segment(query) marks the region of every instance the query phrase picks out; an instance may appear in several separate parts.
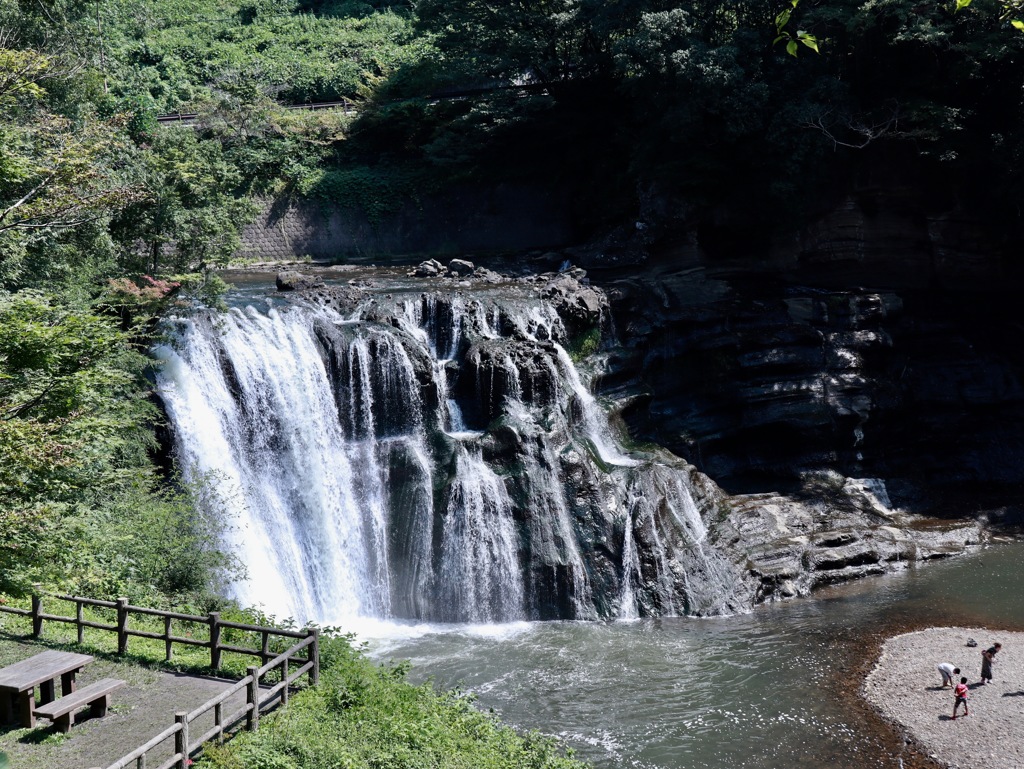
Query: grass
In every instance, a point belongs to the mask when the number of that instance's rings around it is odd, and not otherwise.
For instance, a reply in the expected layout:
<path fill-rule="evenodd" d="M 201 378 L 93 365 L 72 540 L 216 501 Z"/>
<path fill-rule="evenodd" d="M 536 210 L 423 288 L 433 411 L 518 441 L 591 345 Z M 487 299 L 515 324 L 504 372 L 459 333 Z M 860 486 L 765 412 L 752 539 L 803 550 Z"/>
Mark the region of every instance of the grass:
<path fill-rule="evenodd" d="M 329 628 L 320 639 L 321 685 L 295 692 L 287 706 L 261 718 L 259 732 L 241 732 L 224 747 L 209 745 L 197 767 L 221 769 L 586 769 L 553 738 L 533 732 L 523 735 L 476 708 L 473 697 L 459 691 L 437 691 L 430 682 L 416 687 L 407 681 L 408 663 L 375 665 L 350 636 L 334 634 Z M 116 632 L 86 628 L 82 645 L 78 645 L 75 626 L 45 621 L 41 641 L 47 647 L 72 649 L 97 656 L 96 668 L 117 668 L 109 673 L 134 681 L 148 676 L 151 684 L 159 669 L 209 674 L 209 651 L 200 647 L 176 647 L 173 661 L 164 661 L 164 641 L 132 637 L 126 655 L 116 655 Z M 32 621 L 26 617 L 0 613 L 0 667 L 25 656 L 24 644 L 16 637 L 29 635 Z M 50 730 L 37 729 L 0 732 L 0 751 L 31 743 L 53 750 L 63 741 Z M 242 674 L 254 658 L 225 651 L 221 674 Z M 224 641 L 259 648 L 259 636 L 248 632 L 225 629 Z M 73 605 L 48 596 L 43 603 L 44 613 L 74 615 Z M 205 625 L 176 622 L 172 633 L 207 639 Z M 133 617 L 130 628 L 163 632 L 163 621 Z M 114 624 L 113 610 L 85 610 L 86 620 Z M 45 754 L 25 769 L 48 766 Z M 291 639 L 278 639 L 278 645 L 291 646 Z M 252 622 L 252 616 L 234 620 Z"/>
<path fill-rule="evenodd" d="M 41 638 L 48 646 L 56 648 L 71 648 L 103 658 L 129 661 L 135 664 L 173 672 L 208 674 L 241 678 L 249 665 L 262 664 L 259 657 L 223 651 L 220 668 L 214 670 L 210 665 L 210 651 L 205 647 L 176 643 L 172 645 L 172 660 L 166 661 L 164 640 L 131 636 L 125 655 L 117 654 L 117 635 L 115 631 L 88 627 L 84 629 L 82 645 L 77 643 L 76 625 L 44 620 Z M 222 643 L 259 650 L 262 640 L 260 633 L 223 627 L 221 637 Z M 205 623 L 172 620 L 171 634 L 204 642 L 209 640 L 209 626 Z M 31 618 L 3 612 L 0 616 L 5 631 L 14 636 L 30 637 L 31 632 Z M 128 629 L 164 633 L 164 620 L 144 615 L 129 614 Z M 43 600 L 43 613 L 74 617 L 75 603 L 47 595 Z M 84 607 L 83 618 L 87 621 L 112 626 L 116 625 L 116 610 L 96 607 Z M 221 620 L 268 626 L 266 619 L 241 611 L 221 612 Z M 279 636 L 271 636 L 268 648 L 271 653 L 282 653 L 298 640 Z M 27 600 L 8 600 L 7 605 L 19 608 L 30 608 Z M 284 628 L 294 630 L 294 625 Z M 6 664 L 0 656 L 0 664 Z"/>

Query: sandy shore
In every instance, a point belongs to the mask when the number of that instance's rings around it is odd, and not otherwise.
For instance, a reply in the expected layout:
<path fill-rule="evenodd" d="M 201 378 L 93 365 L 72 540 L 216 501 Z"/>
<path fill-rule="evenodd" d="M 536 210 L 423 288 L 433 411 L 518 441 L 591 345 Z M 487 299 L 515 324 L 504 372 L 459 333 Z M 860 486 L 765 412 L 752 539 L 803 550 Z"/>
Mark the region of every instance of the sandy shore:
<path fill-rule="evenodd" d="M 879 661 L 864 682 L 865 697 L 885 718 L 901 727 L 935 759 L 954 769 L 1024 769 L 1024 633 L 987 630 L 983 628 L 931 628 L 894 637 L 884 643 Z M 940 662 L 951 662 L 968 678 L 970 716 L 951 719 L 954 700 L 951 690 L 941 688 L 941 677 L 936 668 Z M 995 661 L 992 684 L 980 685 L 981 651 L 997 641 L 1004 645 Z M 967 647 L 967 639 L 976 639 L 978 647 Z"/>

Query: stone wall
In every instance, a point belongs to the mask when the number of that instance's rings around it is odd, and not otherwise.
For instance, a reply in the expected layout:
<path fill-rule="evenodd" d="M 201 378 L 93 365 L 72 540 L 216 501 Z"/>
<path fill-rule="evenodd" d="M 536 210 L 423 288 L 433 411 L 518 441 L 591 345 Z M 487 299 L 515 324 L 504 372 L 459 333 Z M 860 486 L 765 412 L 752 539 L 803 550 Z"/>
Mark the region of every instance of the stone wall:
<path fill-rule="evenodd" d="M 309 255 L 318 261 L 374 259 L 390 256 L 460 255 L 470 253 L 496 253 L 564 247 L 582 237 L 572 215 L 570 195 L 565 191 L 504 184 L 490 187 L 466 187 L 404 206 L 401 210 L 379 222 L 373 222 L 359 209 L 346 209 L 315 201 L 268 201 L 257 220 L 243 230 L 240 257 L 266 260 L 286 260 Z"/>

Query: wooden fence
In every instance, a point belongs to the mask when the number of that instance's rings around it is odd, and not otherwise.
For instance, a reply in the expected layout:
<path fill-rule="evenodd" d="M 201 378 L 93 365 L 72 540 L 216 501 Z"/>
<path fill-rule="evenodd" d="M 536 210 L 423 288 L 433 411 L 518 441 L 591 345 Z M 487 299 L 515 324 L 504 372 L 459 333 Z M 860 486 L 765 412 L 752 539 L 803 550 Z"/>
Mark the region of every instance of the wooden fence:
<path fill-rule="evenodd" d="M 317 649 L 317 637 L 314 633 L 261 667 L 250 666 L 246 677 L 191 712 L 179 712 L 175 714 L 175 723 L 143 745 L 109 765 L 106 769 L 128 769 L 134 764 L 135 769 L 147 769 L 147 755 L 173 737 L 175 753 L 154 769 L 186 769 L 190 764 L 190 759 L 200 751 L 205 743 L 211 740 L 223 741 L 227 732 L 245 721 L 244 728 L 251 731 L 258 729 L 261 710 L 287 704 L 290 686 L 300 677 L 308 673 L 311 684 L 315 684 L 319 676 Z M 215 714 L 213 726 L 200 735 L 192 737 L 190 725 L 211 711 Z M 238 710 L 225 716 L 223 708 L 225 702 L 244 689 L 247 703 Z M 261 687 L 261 678 L 277 668 L 281 669 L 280 682 L 266 690 Z M 289 662 L 294 658 L 303 664 L 289 673 Z M 306 658 L 294 656 L 304 649 L 308 649 Z"/>
<path fill-rule="evenodd" d="M 165 611 L 130 605 L 127 598 L 110 601 L 52 594 L 48 598 L 74 603 L 76 608 L 74 617 L 46 613 L 43 609 L 43 593 L 32 596 L 31 610 L 0 605 L 0 611 L 32 618 L 32 637 L 39 638 L 46 622 L 66 623 L 76 625 L 78 643 L 83 643 L 85 627 L 116 632 L 119 654 L 126 654 L 131 636 L 165 641 L 165 660 L 172 660 L 173 644 L 209 647 L 210 651 L 210 668 L 219 669 L 224 651 L 259 657 L 263 665 L 247 667 L 247 675 L 231 687 L 192 711 L 175 713 L 175 724 L 105 769 L 126 769 L 134 762 L 135 769 L 147 769 L 147 755 L 174 737 L 174 755 L 153 769 L 185 769 L 206 742 L 213 740 L 224 741 L 225 735 L 244 721 L 244 728 L 251 731 L 258 728 L 261 709 L 268 710 L 288 702 L 289 687 L 304 675 L 308 675 L 310 686 L 319 683 L 319 629 L 290 630 L 223 621 L 217 611 L 204 616 Z M 259 635 L 261 641 L 259 649 L 225 643 L 222 639 L 223 629 L 235 629 Z M 128 624 L 132 614 L 163 618 L 163 633 L 133 629 Z M 174 620 L 208 628 L 208 639 L 176 635 L 172 632 Z M 84 606 L 117 610 L 114 625 L 84 619 Z M 192 736 L 189 725 L 213 711 L 213 726 L 200 735 Z M 244 689 L 246 693 L 246 704 L 235 712 L 224 715 L 224 703 Z M 270 650 L 271 638 L 275 636 L 299 641 L 284 652 L 276 653 Z M 264 681 L 272 671 L 279 671 L 279 682 L 264 689 Z"/>
<path fill-rule="evenodd" d="M 132 636 L 160 640 L 165 642 L 165 661 L 172 661 L 174 644 L 206 647 L 210 649 L 210 668 L 220 669 L 223 651 L 259 657 L 264 665 L 277 654 L 270 649 L 270 640 L 274 636 L 298 640 L 319 633 L 316 627 L 299 631 L 252 625 L 222 620 L 219 612 L 211 612 L 206 615 L 194 615 L 130 605 L 127 598 L 109 601 L 54 594 L 46 594 L 51 598 L 75 604 L 76 610 L 74 617 L 46 613 L 43 609 L 44 594 L 37 593 L 32 596 L 31 610 L 0 605 L 0 611 L 30 617 L 32 622 L 32 637 L 37 638 L 41 636 L 46 621 L 76 625 L 78 644 L 83 643 L 85 627 L 117 632 L 117 654 L 127 654 L 129 640 Z M 259 649 L 228 644 L 222 641 L 222 632 L 226 629 L 236 629 L 261 635 L 261 644 Z M 162 618 L 164 626 L 163 633 L 134 629 L 128 625 L 132 614 Z M 85 619 L 83 610 L 85 606 L 116 610 L 116 624 L 106 624 Z M 208 629 L 208 640 L 173 634 L 173 621 L 185 622 Z"/>

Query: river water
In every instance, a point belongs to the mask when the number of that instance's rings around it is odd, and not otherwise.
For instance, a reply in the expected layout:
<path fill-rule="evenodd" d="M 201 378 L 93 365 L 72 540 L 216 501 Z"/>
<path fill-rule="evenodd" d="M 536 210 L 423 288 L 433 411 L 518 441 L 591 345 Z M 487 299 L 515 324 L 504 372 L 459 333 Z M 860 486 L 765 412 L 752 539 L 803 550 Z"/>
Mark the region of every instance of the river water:
<path fill-rule="evenodd" d="M 401 626 L 371 643 L 377 659 L 411 659 L 415 681 L 433 678 L 439 687 L 459 687 L 478 696 L 480 706 L 495 709 L 506 722 L 563 738 L 584 759 L 604 768 L 682 769 L 733 768 L 900 766 L 902 741 L 890 736 L 855 695 L 865 661 L 883 636 L 934 624 L 1019 630 L 1024 624 L 1024 544 L 998 544 L 963 557 L 827 589 L 810 598 L 761 607 L 750 614 L 712 619 L 668 618 L 641 621 L 520 623 L 494 626 Z M 970 672 L 976 655 L 966 648 L 963 660 L 950 660 Z"/>
<path fill-rule="evenodd" d="M 495 527 L 509 507 L 490 471 L 465 446 L 458 405 L 443 386 L 449 357 L 427 333 L 440 317 L 414 309 L 432 306 L 397 274 L 367 318 L 332 319 L 312 310 L 286 311 L 279 299 L 267 297 L 266 275 L 239 282 L 232 304 L 281 307 L 282 311 L 237 310 L 227 316 L 181 319 L 178 346 L 162 349 L 161 391 L 176 431 L 179 461 L 187 468 L 230 480 L 248 503 L 238 507 L 238 549 L 254 577 L 247 598 L 264 601 L 271 613 L 344 626 L 368 640 L 377 659 L 411 659 L 414 680 L 434 679 L 441 688 L 462 687 L 511 724 L 560 737 L 596 767 L 662 769 L 898 766 L 913 753 L 858 700 L 858 685 L 884 636 L 932 624 L 1024 628 L 1024 544 L 1001 544 L 967 556 L 818 592 L 814 597 L 758 608 L 749 614 L 705 619 L 664 616 L 658 619 L 465 625 L 396 621 L 394 617 L 477 618 L 545 616 L 529 611 L 515 574 L 503 575 L 501 553 L 517 540 Z M 653 517 L 635 505 L 652 500 L 659 488 L 639 481 L 672 477 L 675 470 L 623 457 L 609 438 L 602 475 L 606 496 L 630 514 L 625 531 Z M 536 301 L 513 295 L 502 299 L 502 323 L 477 322 L 486 343 L 500 344 L 498 326 L 522 330 L 514 343 L 543 353 L 557 328 Z M 550 368 L 560 383 L 550 415 L 585 415 L 560 431 L 573 441 L 581 430 L 594 447 L 602 443 L 597 408 L 565 360 L 552 358 Z M 458 531 L 423 532 L 407 523 L 433 520 L 430 478 L 446 476 L 427 459 L 439 442 L 454 442 L 453 484 L 443 519 L 465 523 Z M 558 447 L 528 466 L 530 498 L 569 499 L 542 470 L 557 467 Z M 596 605 L 582 543 L 551 561 L 570 564 L 581 585 L 568 596 L 584 607 Z M 432 364 L 418 373 L 437 381 L 436 414 L 424 408 L 403 421 L 414 394 L 411 360 Z M 618 610 L 601 616 L 636 617 L 639 569 L 624 568 L 624 582 L 605 603 Z M 532 435 L 525 393 L 510 387 L 504 415 Z M 549 542 L 570 542 L 569 505 L 553 503 Z M 492 612 L 495 591 L 475 589 L 491 580 L 518 587 L 497 596 L 517 610 Z M 293 545 L 291 557 L 275 564 L 258 546 L 269 541 Z M 459 300 L 449 308 L 458 328 L 471 327 L 469 305 Z M 491 549 L 464 568 L 458 558 L 482 540 Z M 621 564 L 640 563 L 629 536 L 623 536 Z M 669 563 L 669 548 L 649 526 L 647 539 L 666 551 L 650 562 Z M 396 478 L 423 492 L 395 501 Z M 379 385 L 364 385 L 354 373 L 379 374 Z M 673 609 L 670 590 L 650 605 Z M 974 652 L 953 662 L 971 670 Z M 715 553 L 696 547 L 706 568 Z M 396 532 L 413 544 L 395 550 Z M 728 593 L 714 579 L 706 592 Z M 599 616 L 595 610 L 560 616 Z M 295 606 L 275 597 L 298 597 Z"/>

